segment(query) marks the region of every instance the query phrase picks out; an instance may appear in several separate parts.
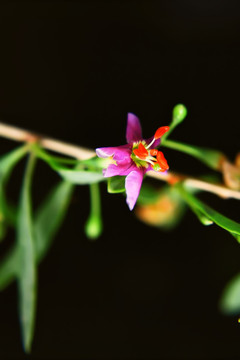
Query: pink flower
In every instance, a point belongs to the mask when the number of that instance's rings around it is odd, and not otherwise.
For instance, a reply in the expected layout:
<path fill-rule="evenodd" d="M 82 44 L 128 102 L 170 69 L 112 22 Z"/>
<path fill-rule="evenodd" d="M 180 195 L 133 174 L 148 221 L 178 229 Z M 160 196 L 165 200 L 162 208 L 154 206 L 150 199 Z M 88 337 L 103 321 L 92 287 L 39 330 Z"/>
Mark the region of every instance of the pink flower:
<path fill-rule="evenodd" d="M 112 162 L 103 172 L 104 177 L 121 176 L 126 176 L 125 185 L 127 198 L 126 201 L 131 211 L 134 207 L 136 202 L 141 188 L 143 177 L 147 171 L 152 170 L 164 172 L 170 168 L 162 152 L 155 149 L 160 143 L 160 137 L 169 130 L 169 126 L 165 126 L 158 128 L 153 137 L 145 140 L 142 137 L 141 125 L 138 117 L 131 113 L 128 113 L 126 134 L 127 144 L 122 146 L 97 148 L 95 153 L 102 158 L 112 158 Z"/>

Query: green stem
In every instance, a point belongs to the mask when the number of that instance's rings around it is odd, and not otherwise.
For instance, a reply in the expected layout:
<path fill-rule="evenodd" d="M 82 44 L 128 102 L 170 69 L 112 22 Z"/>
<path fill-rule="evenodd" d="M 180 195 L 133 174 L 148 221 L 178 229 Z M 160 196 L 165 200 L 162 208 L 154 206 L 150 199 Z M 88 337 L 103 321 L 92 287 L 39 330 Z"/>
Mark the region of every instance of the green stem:
<path fill-rule="evenodd" d="M 225 157 L 222 153 L 216 150 L 208 149 L 194 146 L 175 141 L 170 140 L 166 140 L 162 145 L 166 147 L 170 148 L 174 150 L 180 151 L 196 158 L 204 163 L 211 168 L 215 170 L 220 170 L 222 161 Z"/>
<path fill-rule="evenodd" d="M 166 140 L 173 131 L 178 124 L 177 122 L 172 121 L 171 125 L 170 123 L 170 127 L 168 131 L 168 132 L 165 133 L 161 138 L 161 145 L 166 145 L 164 144 L 168 141 Z"/>
<path fill-rule="evenodd" d="M 96 183 L 90 185 L 90 189 L 91 203 L 91 215 L 94 216 L 100 216 L 101 214 L 101 205 L 100 192 L 99 185 Z"/>

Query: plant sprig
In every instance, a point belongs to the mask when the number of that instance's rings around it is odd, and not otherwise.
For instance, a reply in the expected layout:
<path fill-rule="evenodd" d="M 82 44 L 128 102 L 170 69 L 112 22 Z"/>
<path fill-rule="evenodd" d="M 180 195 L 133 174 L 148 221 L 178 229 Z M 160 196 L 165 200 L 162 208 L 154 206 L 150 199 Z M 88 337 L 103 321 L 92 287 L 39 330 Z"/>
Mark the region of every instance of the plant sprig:
<path fill-rule="evenodd" d="M 121 193 L 125 196 L 126 180 L 125 176 L 113 176 L 107 179 L 103 175 L 102 170 L 114 162 L 112 158 L 104 159 L 97 157 L 94 151 L 43 136 L 5 124 L 0 121 L 0 136 L 23 143 L 23 145 L 0 157 L 0 239 L 4 239 L 8 226 L 16 228 L 16 242 L 0 263 L 0 290 L 5 289 L 13 280 L 17 280 L 19 292 L 19 314 L 21 322 L 23 345 L 26 352 L 30 352 L 34 333 L 35 311 L 37 292 L 37 266 L 46 255 L 56 234 L 63 222 L 71 202 L 71 198 L 76 185 L 88 185 L 90 189 L 90 213 L 85 228 L 85 233 L 88 238 L 93 240 L 100 236 L 103 231 L 99 183 L 105 181 L 107 185 L 107 191 L 112 194 Z M 198 147 L 167 139 L 173 131 L 186 118 L 187 111 L 183 104 L 178 104 L 173 110 L 173 115 L 169 131 L 162 136 L 162 146 L 187 154 L 202 162 L 209 168 L 223 174 L 223 179 L 231 179 L 229 183 L 192 177 L 185 174 L 179 174 L 171 171 L 163 172 L 149 171 L 146 175 L 166 183 L 163 187 L 148 185 L 144 182 L 138 200 L 136 215 L 145 223 L 165 229 L 170 229 L 177 225 L 183 217 L 187 206 L 191 209 L 203 225 L 216 225 L 225 230 L 240 243 L 240 224 L 228 218 L 199 199 L 198 194 L 204 190 L 217 195 L 224 199 L 232 198 L 240 201 L 240 192 L 238 186 L 240 171 L 238 163 L 229 165 L 229 160 L 221 151 Z M 59 175 L 59 181 L 47 195 L 39 208 L 33 213 L 31 188 L 36 160 L 44 161 L 51 169 Z M 7 186 L 15 166 L 27 155 L 28 159 L 20 193 L 19 205 L 13 206 L 7 195 Z M 231 307 L 240 312 L 240 302 L 235 295 L 239 292 L 239 275 L 225 291 L 223 298 L 222 305 L 226 312 L 231 312 Z"/>

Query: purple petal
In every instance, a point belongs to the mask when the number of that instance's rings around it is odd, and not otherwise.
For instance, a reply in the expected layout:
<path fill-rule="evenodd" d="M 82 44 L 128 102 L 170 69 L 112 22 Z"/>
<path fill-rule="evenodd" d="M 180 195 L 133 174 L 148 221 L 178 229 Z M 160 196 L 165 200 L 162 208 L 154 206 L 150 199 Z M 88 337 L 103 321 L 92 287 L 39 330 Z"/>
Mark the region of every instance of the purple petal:
<path fill-rule="evenodd" d="M 132 161 L 129 165 L 129 162 L 128 164 L 124 163 L 124 164 L 115 165 L 113 164 L 109 165 L 107 169 L 103 170 L 103 173 L 104 177 L 110 177 L 119 175 L 120 176 L 125 176 L 129 174 L 132 170 L 135 170 L 136 166 Z"/>
<path fill-rule="evenodd" d="M 129 163 L 132 161 L 131 157 L 131 153 L 132 151 L 131 146 L 127 145 L 124 145 L 116 147 L 107 147 L 95 149 L 98 156 L 102 158 L 106 158 L 112 156 L 113 156 L 113 160 L 115 160 L 120 163 Z"/>
<path fill-rule="evenodd" d="M 123 145 L 115 147 L 108 147 L 98 148 L 95 150 L 98 157 L 105 158 L 106 158 L 114 155 L 120 158 L 122 153 L 126 154 L 131 154 L 131 149 L 129 145 L 127 144 L 125 145 Z M 117 157 L 116 160 L 118 160 Z"/>
<path fill-rule="evenodd" d="M 131 113 L 128 113 L 127 123 L 126 138 L 128 143 L 134 142 L 137 141 L 142 140 L 142 131 L 140 121 L 137 116 Z"/>
<path fill-rule="evenodd" d="M 126 200 L 130 210 L 132 210 L 133 209 L 138 198 L 142 183 L 144 173 L 145 172 L 141 169 L 136 168 L 136 169 L 130 172 L 125 181 L 125 186 L 127 195 L 127 199 Z"/>

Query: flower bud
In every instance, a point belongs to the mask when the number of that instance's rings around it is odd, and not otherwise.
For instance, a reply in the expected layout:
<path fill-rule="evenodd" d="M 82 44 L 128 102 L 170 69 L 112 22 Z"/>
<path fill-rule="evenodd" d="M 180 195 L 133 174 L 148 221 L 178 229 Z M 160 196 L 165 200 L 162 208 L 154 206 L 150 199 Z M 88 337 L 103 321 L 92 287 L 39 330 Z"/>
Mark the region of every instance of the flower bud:
<path fill-rule="evenodd" d="M 182 122 L 185 118 L 187 115 L 187 109 L 183 104 L 180 104 L 176 105 L 173 109 L 173 121 L 176 121 L 178 123 Z"/>
<path fill-rule="evenodd" d="M 90 216 L 86 223 L 85 228 L 85 233 L 88 238 L 92 240 L 94 240 L 98 238 L 101 235 L 102 231 L 102 222 L 100 217 L 95 215 L 91 215 L 93 216 Z"/>

